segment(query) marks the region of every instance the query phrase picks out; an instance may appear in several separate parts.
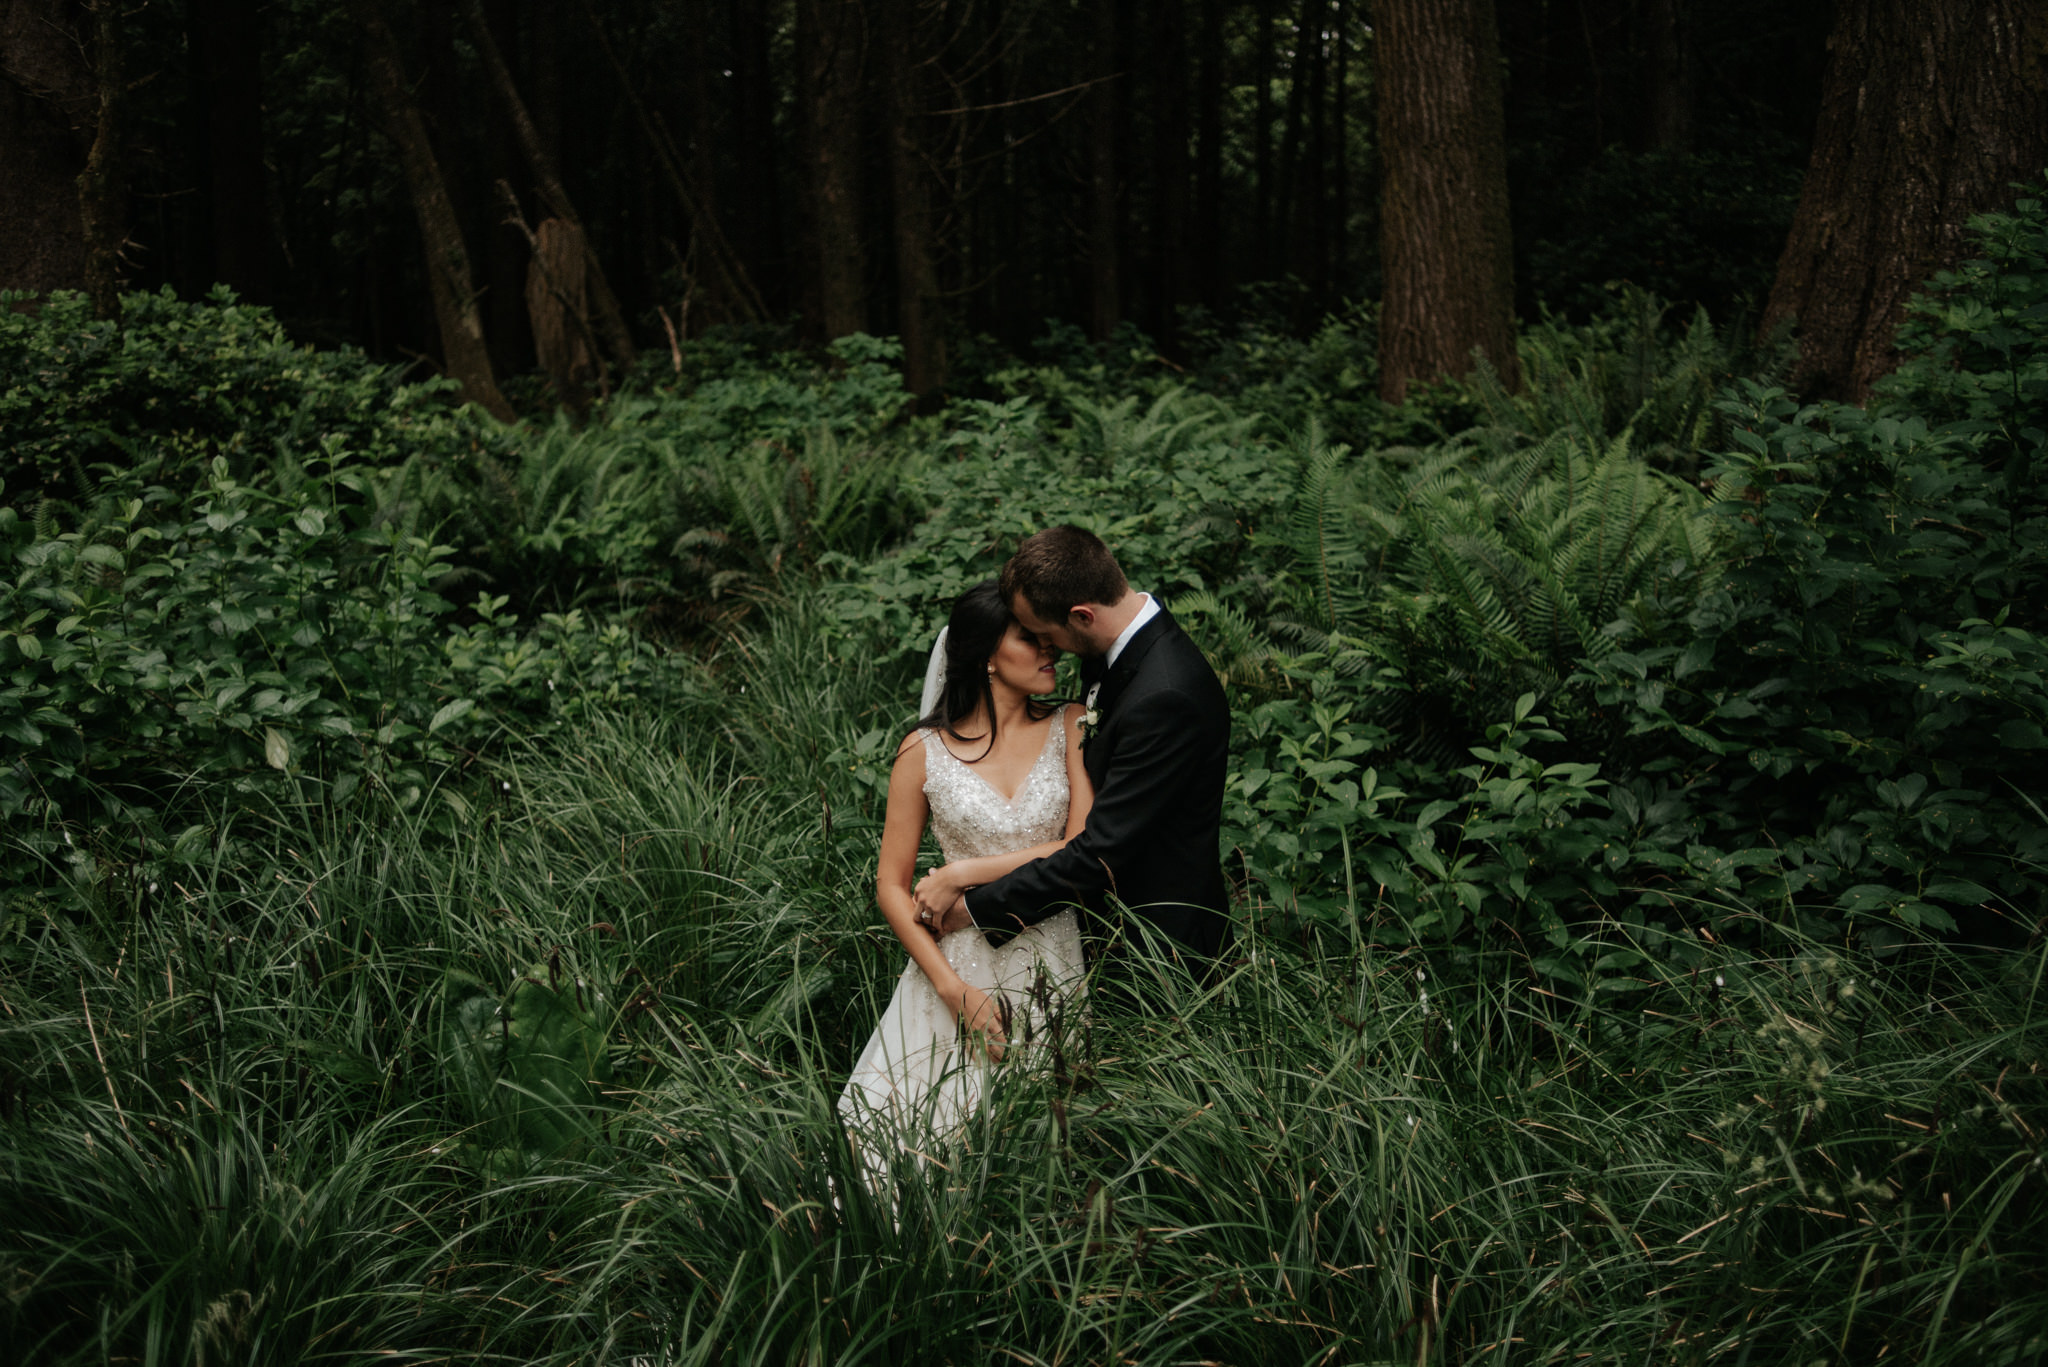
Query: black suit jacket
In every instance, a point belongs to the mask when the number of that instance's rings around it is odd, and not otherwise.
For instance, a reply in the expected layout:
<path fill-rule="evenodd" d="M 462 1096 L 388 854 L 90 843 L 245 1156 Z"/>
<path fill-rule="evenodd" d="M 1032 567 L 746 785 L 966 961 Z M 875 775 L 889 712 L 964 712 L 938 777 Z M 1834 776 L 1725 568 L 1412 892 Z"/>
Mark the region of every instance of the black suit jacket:
<path fill-rule="evenodd" d="M 1226 932 L 1227 891 L 1218 851 L 1230 718 L 1223 688 L 1196 645 L 1163 609 L 1126 644 L 1096 695 L 1100 723 L 1084 749 L 1084 764 L 1097 792 L 1083 831 L 1061 850 L 967 894 L 972 919 L 996 941 L 1074 904 L 1100 915 L 1114 898 L 1184 951 L 1209 960 L 1219 951 Z"/>

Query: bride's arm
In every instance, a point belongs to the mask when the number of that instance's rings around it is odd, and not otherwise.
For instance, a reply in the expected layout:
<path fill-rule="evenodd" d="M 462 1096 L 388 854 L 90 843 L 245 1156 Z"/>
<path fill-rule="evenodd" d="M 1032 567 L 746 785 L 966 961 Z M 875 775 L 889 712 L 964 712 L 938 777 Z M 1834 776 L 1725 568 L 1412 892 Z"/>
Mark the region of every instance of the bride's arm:
<path fill-rule="evenodd" d="M 986 992 L 967 984 L 949 964 L 933 933 L 918 920 L 918 911 L 911 889 L 918 851 L 928 815 L 928 804 L 924 794 L 925 748 L 914 736 L 902 747 L 892 769 L 877 874 L 876 900 L 895 934 L 941 996 L 973 1028 L 986 1033 L 997 1047 L 1005 1038 L 995 1005 Z"/>
<path fill-rule="evenodd" d="M 1084 828 L 1095 792 L 1084 767 L 1078 721 L 1079 708 L 1067 707 L 1062 721 L 1067 729 L 1066 766 L 1071 798 L 1063 838 L 1013 852 L 955 861 L 933 871 L 915 885 L 914 897 L 919 909 L 930 909 L 936 917 L 950 907 L 960 894 L 976 886 L 995 881 L 1024 864 L 1058 851 Z"/>

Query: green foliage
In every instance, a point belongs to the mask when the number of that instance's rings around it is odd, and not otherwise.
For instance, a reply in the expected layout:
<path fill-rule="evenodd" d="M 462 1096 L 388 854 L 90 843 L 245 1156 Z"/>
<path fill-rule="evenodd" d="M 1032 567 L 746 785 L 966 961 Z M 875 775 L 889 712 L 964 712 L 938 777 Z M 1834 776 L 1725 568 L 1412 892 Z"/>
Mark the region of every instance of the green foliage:
<path fill-rule="evenodd" d="M 2029 917 L 2042 914 L 2040 883 L 2027 865 L 2048 851 L 2043 830 L 2008 786 L 2017 755 L 2048 747 L 2047 644 L 2027 625 L 2047 589 L 2038 518 L 2016 518 L 1964 433 L 1931 430 L 1922 419 L 1830 405 L 1798 410 L 1776 390 L 1752 386 L 1729 408 L 1742 419 L 1742 448 L 1715 467 L 1734 554 L 1725 590 L 1707 598 L 1678 631 L 1652 634 L 1593 666 L 1602 699 L 1628 719 L 1630 733 L 1662 755 L 1643 767 L 1681 773 L 1690 787 L 1710 768 L 1720 776 L 1698 796 L 1715 843 L 1774 844 L 1783 851 L 1765 895 L 1814 899 L 1845 916 L 1891 916 L 1911 924 L 1953 929 L 1955 912 L 2004 901 Z"/>
<path fill-rule="evenodd" d="M 1734 376 L 1781 376 L 1792 356 L 1788 335 L 1752 347 L 1742 319 L 1718 330 L 1700 307 L 1681 331 L 1665 325 L 1671 306 L 1643 288 L 1616 286 L 1589 322 L 1574 325 L 1549 312 L 1520 331 L 1517 347 L 1523 382 L 1518 393 L 1507 392 L 1492 367 L 1481 365 L 1470 380 L 1488 424 L 1535 440 L 1570 432 L 1582 438 L 1630 436 L 1644 458 L 1671 472 L 1691 475 L 1701 453 L 1726 441 L 1715 403 Z"/>
<path fill-rule="evenodd" d="M 438 592 L 450 551 L 373 514 L 362 494 L 375 476 L 336 444 L 289 493 L 240 482 L 221 456 L 188 488 L 158 482 L 160 465 L 102 473 L 100 505 L 68 527 L 45 507 L 31 520 L 0 506 L 0 539 L 10 571 L 0 582 L 0 805 L 11 835 L 1 863 L 17 896 L 56 877 L 84 897 L 115 868 L 133 883 L 167 882 L 182 868 L 211 859 L 228 827 L 179 815 L 207 789 L 340 809 L 363 802 L 425 812 L 451 830 L 469 820 L 469 802 L 441 784 L 501 723 L 560 726 L 595 697 L 612 701 L 658 685 L 653 649 L 615 625 L 596 629 L 577 615 L 551 619 L 526 637 L 494 615 L 504 599 L 481 601 L 473 624 L 451 630 Z"/>
<path fill-rule="evenodd" d="M 911 486 L 910 497 L 933 510 L 895 551 L 866 561 L 835 554 L 822 561 L 833 577 L 825 589 L 833 616 L 859 647 L 903 655 L 924 653 L 954 598 L 969 585 L 996 572 L 1018 540 L 1041 527 L 1069 522 L 1089 527 L 1113 544 L 1132 579 L 1167 595 L 1226 581 L 1242 571 L 1246 528 L 1273 514 L 1288 484 L 1269 448 L 1251 438 L 1251 423 L 1213 399 L 1173 388 L 1149 402 L 1100 403 L 1070 393 L 1074 420 L 1054 428 L 1028 399 L 959 402 L 950 409 L 940 455 Z"/>
<path fill-rule="evenodd" d="M 391 1353 L 559 1363 L 607 1359 L 782 1363 L 798 1358 L 1250 1360 L 1485 1361 L 1535 1341 L 1556 1357 L 1618 1363 L 1683 1342 L 1703 1365 L 1819 1356 L 2016 1364 L 2040 1355 L 2045 1304 L 2027 1252 L 2042 1239 L 2040 955 L 1849 954 L 1791 937 L 1773 954 L 1610 928 L 1581 983 L 1540 969 L 1546 950 L 1479 930 L 1432 954 L 1247 936 L 1220 984 L 1160 983 L 1157 1013 L 1098 1013 L 1091 1039 L 1003 1066 L 983 1114 L 923 1155 L 901 1155 L 882 1194 L 863 1182 L 832 1106 L 847 1064 L 896 982 L 903 954 L 869 909 L 873 829 L 843 845 L 809 790 L 809 742 L 780 735 L 795 688 L 757 694 L 754 680 L 797 675 L 816 637 L 797 630 L 753 640 L 739 689 L 686 694 L 681 717 L 600 710 L 577 746 L 522 748 L 492 770 L 509 787 L 484 840 L 442 842 L 416 824 L 307 828 L 282 809 L 268 858 L 212 864 L 138 916 L 116 906 L 16 922 L 0 939 L 0 1278 L 0 1333 L 37 1363 L 223 1355 L 260 1363 Z M 1523 809 L 1533 712 L 1503 730 L 1469 782 L 1468 827 Z M 816 738 L 851 748 L 865 716 L 902 710 L 902 674 L 855 670 L 811 711 Z M 1561 812 L 1588 791 L 1583 774 L 1558 774 L 1532 807 Z M 1472 829 L 1512 869 L 1513 841 Z"/>
<path fill-rule="evenodd" d="M 85 295 L 61 291 L 41 299 L 17 293 L 0 294 L 0 479 L 18 508 L 42 494 L 89 501 L 95 496 L 91 466 L 161 460 L 174 471 L 203 471 L 214 457 L 225 458 L 236 477 L 249 481 L 272 462 L 337 443 L 373 465 L 409 459 L 447 463 L 504 447 L 503 429 L 475 410 L 449 406 L 450 381 L 401 383 L 399 373 L 350 349 L 318 349 L 292 344 L 270 310 L 237 302 L 223 287 L 201 304 L 182 303 L 167 289 L 124 296 L 119 321 L 95 321 Z"/>
<path fill-rule="evenodd" d="M 894 431 L 909 401 L 893 362 L 899 351 L 891 342 L 856 335 L 835 343 L 832 369 L 793 354 L 763 359 L 714 347 L 715 360 L 692 362 L 690 383 L 623 394 L 577 421 L 563 414 L 523 439 L 514 458 L 476 461 L 446 480 L 422 476 L 422 502 L 445 526 L 465 562 L 512 594 L 522 615 L 580 604 L 642 607 L 650 623 L 671 634 L 728 612 L 734 600 L 787 591 L 829 554 L 870 555 L 912 525 L 921 506 L 909 487 L 928 460 L 925 450 Z"/>

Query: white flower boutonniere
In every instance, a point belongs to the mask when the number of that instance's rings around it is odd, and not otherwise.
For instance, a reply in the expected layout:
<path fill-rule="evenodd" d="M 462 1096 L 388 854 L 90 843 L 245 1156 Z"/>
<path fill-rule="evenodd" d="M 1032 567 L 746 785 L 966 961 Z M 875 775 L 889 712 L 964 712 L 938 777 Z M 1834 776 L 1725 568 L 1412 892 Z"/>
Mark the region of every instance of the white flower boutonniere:
<path fill-rule="evenodd" d="M 1098 708 L 1090 707 L 1084 713 L 1079 723 L 1082 747 L 1085 748 L 1092 739 L 1101 722 L 1101 714 Z"/>

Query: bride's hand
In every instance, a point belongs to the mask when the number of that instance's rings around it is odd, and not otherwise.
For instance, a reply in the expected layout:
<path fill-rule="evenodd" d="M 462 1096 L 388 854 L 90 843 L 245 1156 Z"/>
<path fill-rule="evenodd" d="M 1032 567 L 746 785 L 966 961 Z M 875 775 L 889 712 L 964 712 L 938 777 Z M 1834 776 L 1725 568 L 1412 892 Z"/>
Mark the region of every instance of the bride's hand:
<path fill-rule="evenodd" d="M 982 1035 L 989 1058 L 994 1062 L 1002 1057 L 1007 1040 L 1001 1002 L 982 989 L 963 984 L 961 990 L 960 1015 L 967 1028 Z"/>
<path fill-rule="evenodd" d="M 951 870 L 951 864 L 929 871 L 913 888 L 913 897 L 918 910 L 930 912 L 934 923 L 944 916 L 967 888 Z"/>

